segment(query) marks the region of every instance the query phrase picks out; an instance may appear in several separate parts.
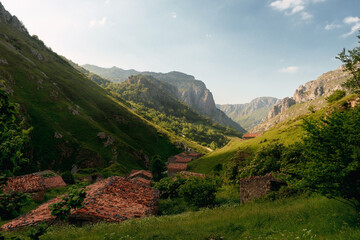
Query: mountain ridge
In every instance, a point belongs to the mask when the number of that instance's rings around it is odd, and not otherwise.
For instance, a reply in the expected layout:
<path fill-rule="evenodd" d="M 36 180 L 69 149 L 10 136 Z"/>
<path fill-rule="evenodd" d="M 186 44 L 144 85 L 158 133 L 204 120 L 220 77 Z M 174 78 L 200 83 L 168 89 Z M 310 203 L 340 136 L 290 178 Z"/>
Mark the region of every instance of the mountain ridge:
<path fill-rule="evenodd" d="M 242 126 L 247 130 L 249 130 L 258 124 L 265 119 L 272 106 L 281 100 L 273 97 L 259 97 L 254 99 L 248 103 L 240 104 L 216 104 L 217 108 L 223 111 L 229 117 L 233 120 L 238 123 Z"/>
<path fill-rule="evenodd" d="M 86 64 L 81 66 L 87 70 L 107 79 L 117 83 L 122 82 L 132 75 L 149 75 L 161 81 L 169 83 L 177 88 L 177 92 L 172 94 L 179 100 L 187 104 L 197 112 L 206 116 L 223 125 L 228 126 L 242 133 L 246 132 L 240 125 L 232 120 L 224 113 L 220 110 L 216 108 L 214 99 L 210 91 L 202 81 L 196 80 L 194 76 L 176 71 L 172 71 L 168 73 L 158 73 L 146 71 L 144 72 L 140 72 L 132 70 L 125 70 L 117 67 L 107 68 L 103 68 L 93 65 Z"/>

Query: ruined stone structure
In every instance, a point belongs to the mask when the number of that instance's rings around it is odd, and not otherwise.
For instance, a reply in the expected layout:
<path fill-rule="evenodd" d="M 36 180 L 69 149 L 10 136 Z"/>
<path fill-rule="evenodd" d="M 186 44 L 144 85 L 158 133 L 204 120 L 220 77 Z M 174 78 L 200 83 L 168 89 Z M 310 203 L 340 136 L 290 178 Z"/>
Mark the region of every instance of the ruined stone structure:
<path fill-rule="evenodd" d="M 83 207 L 72 212 L 70 217 L 70 221 L 77 222 L 95 222 L 99 221 L 116 222 L 120 222 L 128 219 L 145 217 L 146 216 L 157 214 L 158 202 L 160 191 L 141 184 L 138 184 L 131 180 L 120 177 L 111 177 L 86 187 L 86 198 L 83 203 Z M 24 215 L 17 218 L 8 223 L 4 224 L 1 228 L 3 230 L 11 230 L 16 228 L 35 225 L 44 221 L 47 222 L 54 219 L 49 209 L 50 205 L 61 200 L 59 196 L 41 205 L 37 208 Z"/>
<path fill-rule="evenodd" d="M 146 185 L 147 186 L 151 186 L 152 181 L 153 177 L 151 171 L 147 170 L 132 170 L 130 174 L 125 177 L 140 184 Z"/>
<path fill-rule="evenodd" d="M 171 163 L 167 165 L 168 172 L 168 176 L 171 177 L 175 176 L 178 172 L 179 173 L 183 171 L 186 171 L 188 167 L 188 165 L 183 163 Z"/>
<path fill-rule="evenodd" d="M 25 193 L 29 193 L 34 200 L 44 201 L 44 195 L 46 190 L 49 189 L 66 186 L 66 184 L 61 177 L 52 171 L 47 170 L 45 171 L 39 172 L 31 174 L 9 178 L 7 182 L 7 186 L 2 188 L 6 191 L 16 191 Z"/>
<path fill-rule="evenodd" d="M 269 173 L 264 176 L 256 176 L 245 178 L 240 180 L 240 203 L 242 204 L 246 202 L 249 202 L 253 200 L 263 196 L 272 191 L 276 191 L 280 189 L 281 185 L 282 186 L 287 184 L 283 181 L 275 178 L 272 173 Z"/>

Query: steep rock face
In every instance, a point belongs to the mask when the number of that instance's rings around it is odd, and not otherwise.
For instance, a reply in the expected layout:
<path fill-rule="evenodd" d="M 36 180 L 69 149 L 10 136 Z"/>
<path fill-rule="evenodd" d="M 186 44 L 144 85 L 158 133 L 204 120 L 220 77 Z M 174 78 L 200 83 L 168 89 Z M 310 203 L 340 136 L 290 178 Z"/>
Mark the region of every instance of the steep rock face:
<path fill-rule="evenodd" d="M 13 27 L 20 31 L 27 33 L 27 30 L 24 25 L 20 22 L 16 16 L 12 16 L 4 7 L 0 2 L 0 22 L 3 23 L 11 24 Z"/>
<path fill-rule="evenodd" d="M 332 92 L 339 89 L 343 89 L 342 84 L 345 81 L 349 78 L 349 73 L 343 71 L 342 65 L 337 69 L 323 74 L 315 80 L 307 82 L 303 85 L 299 86 L 295 91 L 293 98 L 286 98 L 282 100 L 283 104 L 281 107 L 275 105 L 273 110 L 270 112 L 268 117 L 261 123 L 255 127 L 250 130 L 250 132 L 255 133 L 262 133 L 266 131 L 278 123 L 287 120 L 300 116 L 304 114 L 309 113 L 309 107 L 316 111 L 327 105 L 325 98 L 333 93 Z"/>
<path fill-rule="evenodd" d="M 143 75 L 149 75 L 161 81 L 176 87 L 176 92 L 168 92 L 174 97 L 188 105 L 197 112 L 210 118 L 216 122 L 226 126 L 228 126 L 241 132 L 246 132 L 239 124 L 235 122 L 219 109 L 217 109 L 211 92 L 202 81 L 196 80 L 194 76 L 175 71 L 167 73 L 143 72 L 139 72 L 133 69 L 127 70 L 115 67 L 109 68 L 103 68 L 96 66 L 87 64 L 82 66 L 83 68 L 100 76 L 114 82 L 124 82 L 129 76 L 142 74 Z"/>
<path fill-rule="evenodd" d="M 283 99 L 278 103 L 274 105 L 268 114 L 267 119 L 273 118 L 274 117 L 284 111 L 288 109 L 293 105 L 297 103 L 296 102 L 294 99 L 287 97 Z"/>
<path fill-rule="evenodd" d="M 250 103 L 240 104 L 224 104 L 220 105 L 220 104 L 216 105 L 219 109 L 223 111 L 226 115 L 239 124 L 247 130 L 249 130 L 264 120 L 268 114 L 272 106 L 280 101 L 279 99 L 271 97 L 260 97 L 252 100 Z"/>
<path fill-rule="evenodd" d="M 300 103 L 310 101 L 315 99 L 324 95 L 328 95 L 332 91 L 340 89 L 345 89 L 341 85 L 342 81 L 341 80 L 344 76 L 345 72 L 342 72 L 342 65 L 337 70 L 326 73 L 320 76 L 317 80 L 309 81 L 304 85 L 300 85 L 293 95 L 293 99 L 297 102 L 295 103 Z"/>

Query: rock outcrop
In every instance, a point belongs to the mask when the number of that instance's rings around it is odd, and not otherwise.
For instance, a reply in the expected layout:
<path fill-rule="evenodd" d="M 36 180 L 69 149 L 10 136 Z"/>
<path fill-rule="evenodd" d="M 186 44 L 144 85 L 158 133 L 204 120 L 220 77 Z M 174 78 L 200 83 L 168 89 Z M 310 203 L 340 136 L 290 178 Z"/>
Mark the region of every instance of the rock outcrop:
<path fill-rule="evenodd" d="M 276 124 L 281 122 L 287 119 L 293 118 L 309 112 L 309 107 L 313 108 L 315 111 L 327 105 L 325 98 L 333 93 L 332 92 L 339 89 L 344 89 L 341 84 L 349 78 L 349 73 L 343 71 L 343 67 L 341 66 L 337 69 L 323 74 L 315 80 L 311 81 L 299 86 L 295 91 L 292 98 L 287 97 L 277 104 L 273 108 L 269 113 L 267 118 L 261 123 L 257 126 L 251 129 L 250 132 L 255 133 L 262 133 L 266 131 L 272 127 Z"/>
<path fill-rule="evenodd" d="M 240 104 L 221 104 L 223 105 L 218 104 L 215 106 L 221 110 L 229 117 L 233 120 L 238 123 L 247 130 L 249 130 L 255 126 L 263 121 L 267 116 L 273 105 L 279 102 L 281 100 L 276 98 L 270 97 L 260 97 L 252 100 L 250 103 Z"/>
<path fill-rule="evenodd" d="M 4 7 L 0 2 L 0 22 L 2 23 L 6 23 L 10 24 L 15 28 L 20 31 L 27 33 L 27 30 L 24 25 L 20 22 L 16 16 L 12 16 Z"/>
<path fill-rule="evenodd" d="M 284 111 L 288 109 L 293 105 L 296 104 L 296 101 L 292 98 L 287 97 L 283 99 L 278 103 L 274 105 L 268 114 L 267 119 L 273 118 L 274 117 Z"/>

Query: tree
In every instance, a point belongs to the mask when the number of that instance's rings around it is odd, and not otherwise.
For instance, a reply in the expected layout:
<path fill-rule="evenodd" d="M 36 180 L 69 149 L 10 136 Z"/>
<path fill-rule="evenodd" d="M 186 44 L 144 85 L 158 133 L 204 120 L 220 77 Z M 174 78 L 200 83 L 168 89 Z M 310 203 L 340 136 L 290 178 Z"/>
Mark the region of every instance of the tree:
<path fill-rule="evenodd" d="M 307 133 L 307 135 L 304 139 L 303 153 L 298 164 L 290 171 L 300 179 L 293 183 L 300 189 L 309 189 L 320 193 L 329 198 L 334 198 L 344 202 L 352 206 L 358 211 L 360 210 L 360 123 L 360 107 L 342 112 L 334 111 L 331 115 L 325 119 L 315 120 L 304 120 L 303 126 Z"/>
<path fill-rule="evenodd" d="M 153 177 L 155 181 L 159 181 L 163 176 L 163 172 L 166 170 L 165 163 L 164 163 L 159 155 L 157 155 L 153 157 L 151 161 L 151 167 L 150 169 L 153 175 Z"/>
<path fill-rule="evenodd" d="M 209 207 L 214 205 L 215 201 L 215 195 L 217 191 L 217 186 L 216 182 L 212 179 L 208 178 L 207 179 L 199 177 L 190 177 L 180 188 L 179 195 L 183 197 L 186 202 L 193 205 L 197 207 Z"/>
<path fill-rule="evenodd" d="M 354 49 L 350 50 L 349 49 L 347 53 L 345 47 L 343 50 L 336 58 L 340 60 L 344 63 L 344 71 L 348 71 L 352 74 L 352 78 L 351 78 L 344 83 L 343 86 L 355 93 L 360 93 L 360 70 L 359 66 L 360 62 L 360 47 L 355 47 Z M 360 39 L 360 34 L 356 37 Z"/>
<path fill-rule="evenodd" d="M 22 166 L 28 162 L 28 159 L 24 158 L 22 151 L 24 145 L 28 140 L 28 136 L 32 128 L 26 129 L 24 127 L 24 122 L 20 120 L 18 108 L 13 104 L 9 101 L 9 97 L 4 90 L 0 88 L 0 176 L 9 177 L 15 175 L 21 171 Z"/>
<path fill-rule="evenodd" d="M 27 159 L 23 158 L 22 150 L 25 142 L 28 141 L 28 135 L 31 129 L 24 129 L 24 123 L 20 120 L 18 108 L 13 104 L 10 101 L 8 96 L 4 90 L 0 88 L 0 187 L 6 185 L 7 178 L 15 175 L 21 172 L 23 167 L 28 161 Z M 19 215 L 21 208 L 30 202 L 28 197 L 24 194 L 7 190 L 5 193 L 1 187 L 0 188 L 0 219 L 8 219 Z"/>

